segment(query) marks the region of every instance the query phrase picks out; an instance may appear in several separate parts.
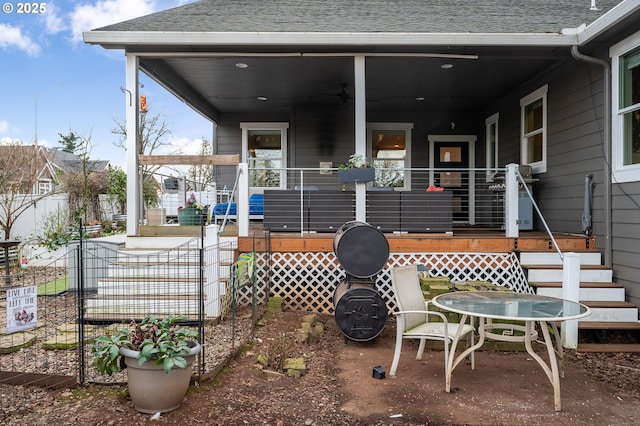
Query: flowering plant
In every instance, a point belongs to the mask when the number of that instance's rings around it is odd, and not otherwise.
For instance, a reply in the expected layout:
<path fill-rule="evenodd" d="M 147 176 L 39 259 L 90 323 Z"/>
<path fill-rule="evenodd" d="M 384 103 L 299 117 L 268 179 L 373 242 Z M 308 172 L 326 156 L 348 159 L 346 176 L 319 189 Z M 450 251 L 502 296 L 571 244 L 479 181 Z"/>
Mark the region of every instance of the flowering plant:
<path fill-rule="evenodd" d="M 184 208 L 191 208 L 202 209 L 202 205 L 198 203 L 196 198 L 195 193 L 191 193 L 189 198 L 186 201 L 186 205 L 185 207 L 181 206 L 178 207 L 178 210 L 182 210 Z"/>
<path fill-rule="evenodd" d="M 342 170 L 354 168 L 367 168 L 372 167 L 370 163 L 364 155 L 358 154 L 352 154 L 346 164 L 341 164 L 338 168 Z"/>

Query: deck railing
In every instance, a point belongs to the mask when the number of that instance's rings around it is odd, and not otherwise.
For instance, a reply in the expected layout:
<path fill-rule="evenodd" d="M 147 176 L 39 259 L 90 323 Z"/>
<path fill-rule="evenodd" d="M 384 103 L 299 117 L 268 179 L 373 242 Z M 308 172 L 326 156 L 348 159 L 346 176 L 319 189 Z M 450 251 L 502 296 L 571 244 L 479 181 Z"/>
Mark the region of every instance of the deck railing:
<path fill-rule="evenodd" d="M 337 223 L 343 223 L 349 220 L 360 220 L 369 221 L 373 217 L 385 226 L 388 232 L 418 232 L 415 227 L 408 226 L 400 219 L 400 209 L 404 206 L 405 217 L 410 208 L 415 216 L 428 216 L 429 210 L 435 207 L 415 201 L 403 204 L 403 200 L 409 200 L 409 194 L 422 194 L 430 191 L 451 193 L 450 206 L 452 225 L 456 227 L 473 227 L 478 229 L 497 230 L 505 229 L 505 204 L 506 170 L 502 168 L 440 168 L 376 169 L 376 181 L 364 183 L 340 182 L 339 169 L 301 168 L 263 170 L 249 169 L 246 176 L 247 194 L 260 193 L 273 194 L 273 190 L 286 191 L 287 196 L 279 200 L 278 208 L 269 210 L 269 206 L 265 206 L 265 226 L 275 223 L 277 230 L 287 230 L 299 232 L 331 232 Z M 533 209 L 529 195 L 522 186 L 518 194 L 519 230 L 533 229 Z M 240 199 L 234 196 L 230 201 L 235 202 Z M 308 215 L 313 215 L 317 220 L 310 219 Z M 532 187 L 527 188 L 532 195 Z M 260 184 L 269 186 L 250 186 Z"/>

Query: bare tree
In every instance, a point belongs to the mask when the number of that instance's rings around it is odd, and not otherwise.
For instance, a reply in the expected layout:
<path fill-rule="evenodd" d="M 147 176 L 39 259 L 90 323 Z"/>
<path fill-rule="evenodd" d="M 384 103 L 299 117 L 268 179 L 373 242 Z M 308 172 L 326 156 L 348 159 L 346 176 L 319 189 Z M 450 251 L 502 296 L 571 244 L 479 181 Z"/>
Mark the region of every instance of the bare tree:
<path fill-rule="evenodd" d="M 163 115 L 159 114 L 153 115 L 149 115 L 150 106 L 147 103 L 147 109 L 140 114 L 140 120 L 137 141 L 138 155 L 152 155 L 162 148 L 172 145 L 168 138 L 172 134 L 168 124 Z M 158 202 L 158 191 L 160 187 L 158 181 L 152 176 L 163 166 L 159 165 L 145 165 L 141 166 L 142 178 L 142 191 L 145 207 L 156 206 Z M 126 127 L 126 122 L 119 122 L 116 118 L 115 122 L 116 126 L 111 133 L 121 136 L 114 145 L 121 148 L 126 149 L 127 134 Z M 180 153 L 179 148 L 172 153 Z M 126 198 L 122 202 L 126 202 Z"/>
<path fill-rule="evenodd" d="M 187 179 L 193 182 L 193 190 L 200 191 L 208 190 L 208 186 L 213 180 L 213 166 L 209 165 L 195 165 L 188 168 Z M 213 149 L 210 142 L 203 138 L 201 142 L 199 155 L 208 155 L 212 154 Z"/>
<path fill-rule="evenodd" d="M 44 148 L 36 146 L 24 146 L 19 142 L 14 142 L 0 146 L 0 225 L 4 233 L 4 239 L 10 239 L 11 230 L 16 221 L 27 209 L 46 197 L 53 194 L 56 189 L 57 177 L 47 158 Z M 50 184 L 48 188 L 40 187 L 39 183 L 41 179 Z"/>
<path fill-rule="evenodd" d="M 59 135 L 64 141 L 73 141 L 77 162 L 66 170 L 61 179 L 69 197 L 68 201 L 70 214 L 74 218 L 82 216 L 85 223 L 102 220 L 102 211 L 99 201 L 99 195 L 109 193 L 109 172 L 102 162 L 91 160 L 90 156 L 93 145 L 90 136 L 84 138 L 71 130 L 69 136 Z"/>
<path fill-rule="evenodd" d="M 151 155 L 163 147 L 170 146 L 170 141 L 166 140 L 172 134 L 168 124 L 165 119 L 161 114 L 149 115 L 149 112 L 142 112 L 140 118 L 138 140 L 138 155 Z M 112 129 L 112 133 L 120 136 L 119 140 L 113 144 L 126 150 L 127 131 L 126 133 L 126 122 L 120 122 L 115 119 L 116 127 Z M 143 176 L 150 176 L 156 172 L 161 166 L 156 165 L 154 166 L 142 166 Z"/>

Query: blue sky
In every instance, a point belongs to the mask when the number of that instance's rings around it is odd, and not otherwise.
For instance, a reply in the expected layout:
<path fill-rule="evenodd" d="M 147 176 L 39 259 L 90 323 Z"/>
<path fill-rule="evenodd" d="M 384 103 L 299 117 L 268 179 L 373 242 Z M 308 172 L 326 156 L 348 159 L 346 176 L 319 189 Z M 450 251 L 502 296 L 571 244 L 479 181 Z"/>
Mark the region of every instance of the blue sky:
<path fill-rule="evenodd" d="M 119 89 L 125 85 L 125 63 L 123 51 L 112 51 L 83 43 L 82 32 L 139 16 L 193 2 L 195 0 L 53 0 L 40 3 L 46 10 L 41 13 L 18 13 L 19 1 L 3 0 L 3 9 L 0 13 L 0 77 L 3 84 L 0 93 L 0 143 L 17 140 L 26 145 L 32 145 L 37 136 L 38 144 L 59 148 L 60 134 L 67 135 L 71 130 L 92 142 L 91 158 L 109 160 L 112 164 L 125 167 L 125 152 L 113 145 L 119 138 L 111 132 L 115 125 L 115 121 L 124 122 L 125 94 Z M 146 95 L 150 115 L 162 114 L 172 132 L 172 149 L 181 149 L 184 154 L 198 153 L 201 138 L 211 139 L 211 123 L 203 118 L 141 73 L 140 81 L 144 86 L 141 92 Z"/>

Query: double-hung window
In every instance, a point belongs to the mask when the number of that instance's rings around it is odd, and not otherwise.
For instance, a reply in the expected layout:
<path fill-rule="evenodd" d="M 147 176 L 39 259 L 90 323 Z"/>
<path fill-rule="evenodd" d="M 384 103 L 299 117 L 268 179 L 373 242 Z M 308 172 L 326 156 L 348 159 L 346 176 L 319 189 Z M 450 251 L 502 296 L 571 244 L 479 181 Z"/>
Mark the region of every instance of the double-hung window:
<path fill-rule="evenodd" d="M 255 193 L 265 189 L 286 189 L 287 145 L 287 137 L 288 123 L 241 123 L 242 135 L 243 161 L 247 163 L 249 168 L 249 186 Z"/>
<path fill-rule="evenodd" d="M 499 112 L 489 117 L 485 120 L 486 132 L 486 182 L 493 182 L 493 176 L 496 174 L 498 165 L 498 126 Z"/>
<path fill-rule="evenodd" d="M 640 32 L 613 46 L 610 50 L 610 55 L 612 59 L 612 171 L 614 182 L 623 182 L 640 181 Z"/>
<path fill-rule="evenodd" d="M 522 98 L 520 102 L 521 110 L 521 163 L 530 165 L 533 173 L 546 173 L 547 163 L 547 96 L 548 86 L 546 85 Z"/>
<path fill-rule="evenodd" d="M 368 142 L 368 153 L 376 170 L 375 175 L 374 187 L 391 187 L 399 190 L 411 188 L 410 175 L 409 170 L 411 166 L 411 132 L 413 127 L 413 123 L 367 123 Z"/>

